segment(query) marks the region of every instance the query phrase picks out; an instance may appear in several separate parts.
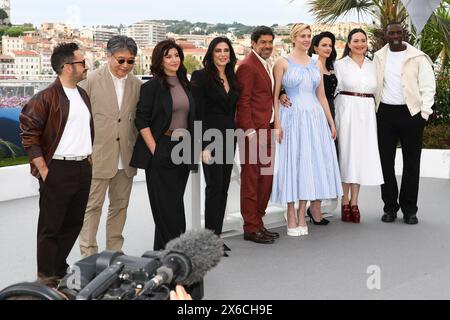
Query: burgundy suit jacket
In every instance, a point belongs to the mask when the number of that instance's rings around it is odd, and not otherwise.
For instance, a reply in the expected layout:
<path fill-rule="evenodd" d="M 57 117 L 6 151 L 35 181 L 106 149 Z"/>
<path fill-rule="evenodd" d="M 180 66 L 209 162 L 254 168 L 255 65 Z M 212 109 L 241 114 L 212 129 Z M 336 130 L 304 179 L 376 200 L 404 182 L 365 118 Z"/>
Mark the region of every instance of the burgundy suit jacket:
<path fill-rule="evenodd" d="M 240 97 L 237 103 L 236 118 L 236 126 L 246 131 L 250 129 L 269 129 L 272 114 L 273 96 L 271 80 L 265 68 L 253 51 L 241 62 L 237 72 L 237 78 L 240 89 Z"/>

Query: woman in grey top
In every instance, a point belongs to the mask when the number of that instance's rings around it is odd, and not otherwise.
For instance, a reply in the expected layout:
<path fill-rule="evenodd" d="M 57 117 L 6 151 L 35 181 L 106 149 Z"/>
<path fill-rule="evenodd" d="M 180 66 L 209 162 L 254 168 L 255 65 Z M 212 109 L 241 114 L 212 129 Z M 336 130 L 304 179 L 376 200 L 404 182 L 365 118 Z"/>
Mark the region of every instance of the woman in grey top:
<path fill-rule="evenodd" d="M 191 94 L 185 68 L 183 64 L 184 56 L 181 48 L 173 40 L 163 40 L 156 45 L 153 52 L 151 71 L 153 78 L 142 86 L 139 101 L 137 107 L 135 123 L 139 133 L 131 162 L 132 166 L 145 169 L 147 186 L 150 203 L 155 224 L 154 250 L 164 249 L 167 242 L 185 232 L 186 228 L 183 197 L 190 170 L 196 170 L 193 142 L 193 135 L 195 107 Z M 182 141 L 185 148 L 180 148 L 178 140 Z M 175 146 L 179 151 L 171 153 Z M 187 144 L 185 139 L 191 140 Z"/>

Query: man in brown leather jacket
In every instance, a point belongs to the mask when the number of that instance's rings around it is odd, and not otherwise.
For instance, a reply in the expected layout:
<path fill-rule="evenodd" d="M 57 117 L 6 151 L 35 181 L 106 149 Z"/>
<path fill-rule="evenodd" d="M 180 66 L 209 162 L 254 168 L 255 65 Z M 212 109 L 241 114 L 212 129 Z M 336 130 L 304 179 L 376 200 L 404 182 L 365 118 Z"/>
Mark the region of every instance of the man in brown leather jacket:
<path fill-rule="evenodd" d="M 33 96 L 23 109 L 20 116 L 20 127 L 22 131 L 22 143 L 29 157 L 32 175 L 39 179 L 40 189 L 39 209 L 40 207 L 37 235 L 37 253 L 38 277 L 63 277 L 68 266 L 66 260 L 80 232 L 82 225 L 90 188 L 92 171 L 89 157 L 92 152 L 92 143 L 94 136 L 90 101 L 85 91 L 76 84 L 86 78 L 87 70 L 83 56 L 76 43 L 63 43 L 55 48 L 51 57 L 52 67 L 58 76 L 55 82 L 45 89 Z"/>

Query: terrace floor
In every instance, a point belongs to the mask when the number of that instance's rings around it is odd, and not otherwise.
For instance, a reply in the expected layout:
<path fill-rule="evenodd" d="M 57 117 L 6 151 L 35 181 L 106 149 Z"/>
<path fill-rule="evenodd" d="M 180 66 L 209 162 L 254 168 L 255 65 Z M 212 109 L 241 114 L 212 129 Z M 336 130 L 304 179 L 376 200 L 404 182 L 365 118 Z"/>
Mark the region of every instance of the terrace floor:
<path fill-rule="evenodd" d="M 422 178 L 420 187 L 418 225 L 407 225 L 399 218 L 395 223 L 385 224 L 380 221 L 382 210 L 379 188 L 362 188 L 360 198 L 361 224 L 344 223 L 339 220 L 340 211 L 333 212 L 329 226 L 317 226 L 309 224 L 309 235 L 299 238 L 287 237 L 282 210 L 276 208 L 264 218 L 271 229 L 280 233 L 281 237 L 274 244 L 265 245 L 244 241 L 236 215 L 228 217 L 224 242 L 232 249 L 229 258 L 223 258 L 217 266 L 205 276 L 205 299 L 239 300 L 244 299 L 421 299 L 450 299 L 450 179 Z M 0 289 L 17 282 L 34 280 L 36 264 L 36 230 L 38 215 L 38 197 L 32 197 L 19 200 L 0 202 Z M 124 252 L 129 255 L 138 256 L 152 248 L 153 234 L 153 223 L 144 182 L 136 182 L 133 189 L 124 233 L 125 239 Z M 77 242 L 68 259 L 69 264 L 81 259 Z M 100 247 L 105 243 L 105 220 L 103 216 L 98 237 Z M 369 289 L 367 284 L 380 284 L 379 288 Z M 374 276 L 379 276 L 378 281 L 372 282 Z"/>

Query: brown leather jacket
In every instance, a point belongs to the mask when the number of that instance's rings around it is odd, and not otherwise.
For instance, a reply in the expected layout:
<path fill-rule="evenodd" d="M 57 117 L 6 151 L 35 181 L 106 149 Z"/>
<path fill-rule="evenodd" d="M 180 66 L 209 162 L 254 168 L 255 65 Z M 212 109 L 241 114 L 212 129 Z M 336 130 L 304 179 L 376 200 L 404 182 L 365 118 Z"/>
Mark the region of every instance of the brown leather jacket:
<path fill-rule="evenodd" d="M 62 136 L 68 118 L 69 110 L 69 101 L 64 91 L 61 83 L 58 77 L 49 87 L 41 91 L 32 97 L 24 107 L 20 115 L 20 125 L 22 141 L 24 148 L 27 153 L 30 160 L 31 170 L 31 174 L 39 179 L 40 176 L 38 170 L 32 162 L 32 160 L 38 157 L 43 156 L 48 167 Z M 94 136 L 94 127 L 90 101 L 86 92 L 81 88 L 77 86 L 79 92 L 82 98 L 88 107 L 91 117 L 90 125 L 91 129 L 91 137 L 93 142 Z"/>

